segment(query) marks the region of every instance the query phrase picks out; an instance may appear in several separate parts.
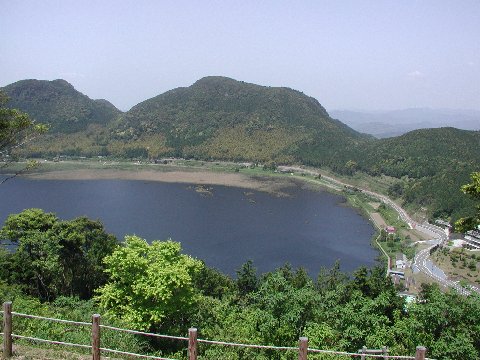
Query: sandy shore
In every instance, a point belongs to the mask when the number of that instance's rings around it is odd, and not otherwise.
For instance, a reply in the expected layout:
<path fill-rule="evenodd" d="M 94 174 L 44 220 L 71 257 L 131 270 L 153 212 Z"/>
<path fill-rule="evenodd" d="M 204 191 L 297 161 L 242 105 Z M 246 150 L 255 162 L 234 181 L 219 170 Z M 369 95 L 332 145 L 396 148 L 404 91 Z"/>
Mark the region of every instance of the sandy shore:
<path fill-rule="evenodd" d="M 251 177 L 237 173 L 227 173 L 203 171 L 183 171 L 179 170 L 169 171 L 164 171 L 140 170 L 136 171 L 112 169 L 79 169 L 77 170 L 58 170 L 35 173 L 31 173 L 24 176 L 33 179 L 66 180 L 88 180 L 111 179 L 133 180 L 154 181 L 173 183 L 183 183 L 203 185 L 219 185 L 236 187 L 268 192 L 282 194 L 282 189 L 294 184 L 287 179 L 270 178 L 266 177 L 261 179 Z"/>

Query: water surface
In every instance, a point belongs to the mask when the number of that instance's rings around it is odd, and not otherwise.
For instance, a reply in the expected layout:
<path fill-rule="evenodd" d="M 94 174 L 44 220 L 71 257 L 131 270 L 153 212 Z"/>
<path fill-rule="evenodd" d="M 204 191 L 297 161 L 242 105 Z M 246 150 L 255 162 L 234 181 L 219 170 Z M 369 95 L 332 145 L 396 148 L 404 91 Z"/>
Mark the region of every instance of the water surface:
<path fill-rule="evenodd" d="M 195 185 L 166 183 L 149 181 L 106 180 L 32 180 L 17 178 L 0 186 L 0 221 L 2 225 L 8 215 L 33 207 L 56 213 L 60 219 L 70 219 L 83 215 L 103 222 L 107 230 L 121 239 L 127 234 L 135 234 L 149 240 L 164 240 L 168 238 L 181 242 L 184 252 L 203 260 L 209 265 L 232 275 L 246 260 L 251 259 L 260 272 L 270 271 L 288 262 L 294 267 L 304 266 L 315 277 L 321 266 L 331 267 L 338 258 L 344 271 L 351 271 L 362 265 L 373 267 L 377 253 L 369 244 L 374 231 L 373 226 L 355 210 L 346 206 L 342 197 L 325 192 L 306 190 L 296 185 L 287 189 L 289 197 L 280 197 L 266 193 L 225 186 L 208 186 L 209 192 L 199 191 Z"/>

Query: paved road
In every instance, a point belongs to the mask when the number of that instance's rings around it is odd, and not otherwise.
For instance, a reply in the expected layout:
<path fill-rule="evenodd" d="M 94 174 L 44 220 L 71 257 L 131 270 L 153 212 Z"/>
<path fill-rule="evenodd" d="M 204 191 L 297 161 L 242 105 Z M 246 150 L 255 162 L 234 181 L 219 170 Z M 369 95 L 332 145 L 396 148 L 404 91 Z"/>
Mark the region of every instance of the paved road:
<path fill-rule="evenodd" d="M 480 294 L 480 288 L 472 285 L 467 289 L 459 285 L 459 283 L 449 280 L 443 271 L 432 263 L 429 259 L 430 251 L 433 247 L 446 241 L 448 237 L 442 228 L 427 222 L 421 223 L 416 223 L 408 214 L 405 210 L 385 195 L 356 187 L 361 191 L 387 204 L 397 212 L 402 220 L 410 226 L 432 238 L 431 245 L 427 248 L 418 252 L 415 257 L 412 267 L 414 267 L 439 283 L 446 287 L 452 288 L 464 295 L 470 295 L 472 290 Z M 281 169 L 287 171 L 297 171 L 306 173 L 312 175 L 317 176 L 318 172 L 313 170 L 309 170 L 293 166 L 292 167 L 282 166 Z M 328 176 L 322 175 L 322 179 L 324 179 L 339 186 L 346 186 L 350 187 L 353 186 Z"/>
<path fill-rule="evenodd" d="M 441 240 L 435 239 L 429 247 L 418 252 L 415 257 L 413 267 L 424 273 L 428 276 L 436 281 L 441 285 L 445 287 L 453 288 L 458 292 L 463 295 L 470 295 L 471 291 L 462 287 L 456 282 L 449 280 L 442 270 L 437 267 L 429 260 L 430 250 L 441 243 Z"/>

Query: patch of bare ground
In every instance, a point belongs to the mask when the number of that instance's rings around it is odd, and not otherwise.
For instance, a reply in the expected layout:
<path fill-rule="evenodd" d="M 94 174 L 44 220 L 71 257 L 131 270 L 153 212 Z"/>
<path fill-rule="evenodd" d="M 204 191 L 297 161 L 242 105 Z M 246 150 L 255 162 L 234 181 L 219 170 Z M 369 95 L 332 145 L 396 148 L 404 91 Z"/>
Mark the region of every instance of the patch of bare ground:
<path fill-rule="evenodd" d="M 401 234 L 405 237 L 409 236 L 412 242 L 414 242 L 428 240 L 430 237 L 425 234 L 418 231 L 414 229 L 401 229 Z"/>
<path fill-rule="evenodd" d="M 375 210 L 377 210 L 379 207 L 381 203 L 377 202 L 369 202 L 371 203 L 367 203 Z"/>
<path fill-rule="evenodd" d="M 272 178 L 266 177 L 261 179 L 237 173 L 226 173 L 210 171 L 183 171 L 179 170 L 169 171 L 139 170 L 138 171 L 111 169 L 80 169 L 76 170 L 58 170 L 28 174 L 26 177 L 33 179 L 66 180 L 110 180 L 114 179 L 129 180 L 157 181 L 171 183 L 183 183 L 201 185 L 216 185 L 229 186 L 273 193 L 280 195 L 285 195 L 282 189 L 293 184 L 291 181 L 286 179 Z"/>
<path fill-rule="evenodd" d="M 381 213 L 374 212 L 370 214 L 370 215 L 374 223 L 375 223 L 378 228 L 383 229 L 387 226 L 386 222 L 380 214 Z"/>

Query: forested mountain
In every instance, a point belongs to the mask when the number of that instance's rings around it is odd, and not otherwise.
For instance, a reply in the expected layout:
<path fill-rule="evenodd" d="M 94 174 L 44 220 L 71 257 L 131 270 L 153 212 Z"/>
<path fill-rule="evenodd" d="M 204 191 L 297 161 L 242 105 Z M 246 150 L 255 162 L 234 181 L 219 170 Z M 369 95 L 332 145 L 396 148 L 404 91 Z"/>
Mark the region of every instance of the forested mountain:
<path fill-rule="evenodd" d="M 472 211 L 475 203 L 462 195 L 459 190 L 462 184 L 468 183 L 470 173 L 480 168 L 480 131 L 469 131 L 450 128 L 416 130 L 398 137 L 379 140 L 371 143 L 365 144 L 355 158 L 358 163 L 358 168 L 374 176 L 383 174 L 402 179 L 391 190 L 391 195 L 401 196 L 406 202 L 437 209 L 433 216 L 451 217 L 456 218 L 460 213 Z"/>
<path fill-rule="evenodd" d="M 118 109 L 109 102 L 105 100 L 93 100 L 74 89 L 74 87 L 65 80 L 55 80 L 51 81 L 39 80 L 22 80 L 9 85 L 0 90 L 4 91 L 10 98 L 7 105 L 12 108 L 17 108 L 27 113 L 38 122 L 46 123 L 50 125 L 50 133 L 71 133 L 86 130 L 90 124 L 107 124 L 115 118 L 121 113 Z"/>
<path fill-rule="evenodd" d="M 285 163 L 302 160 L 304 156 L 309 157 L 313 150 L 321 163 L 328 164 L 331 158 L 340 157 L 356 144 L 365 142 L 366 137 L 356 132 L 340 122 L 332 119 L 316 99 L 307 96 L 300 92 L 286 88 L 267 87 L 246 83 L 223 77 L 206 77 L 186 88 L 177 88 L 141 103 L 119 117 L 114 127 L 114 139 L 128 141 L 146 138 L 156 134 L 161 134 L 166 148 L 174 155 L 233 160 L 274 161 Z"/>

